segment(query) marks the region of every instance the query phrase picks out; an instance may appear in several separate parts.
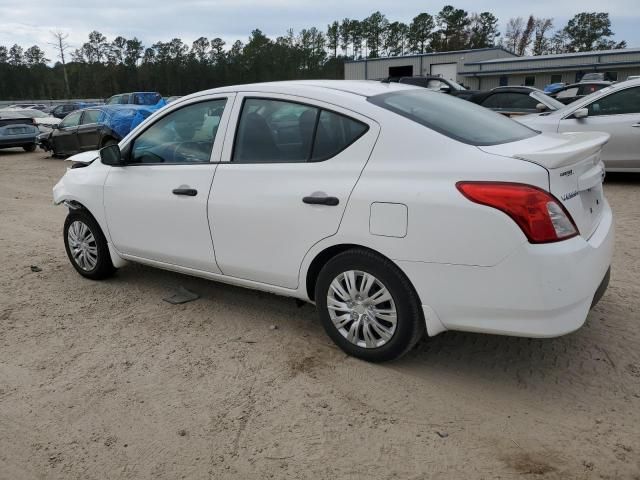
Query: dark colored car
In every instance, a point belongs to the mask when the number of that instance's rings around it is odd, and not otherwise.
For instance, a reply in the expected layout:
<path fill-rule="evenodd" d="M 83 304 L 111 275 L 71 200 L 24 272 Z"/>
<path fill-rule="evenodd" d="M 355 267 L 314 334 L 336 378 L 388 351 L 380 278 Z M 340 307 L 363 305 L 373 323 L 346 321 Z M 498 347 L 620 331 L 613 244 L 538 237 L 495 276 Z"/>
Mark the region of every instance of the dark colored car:
<path fill-rule="evenodd" d="M 12 112 L 0 111 L 0 148 L 6 148 L 21 147 L 28 152 L 34 151 L 36 147 L 36 138 L 39 132 L 34 122 L 33 118 L 26 117 Z"/>
<path fill-rule="evenodd" d="M 592 81 L 588 82 L 582 82 L 568 85 L 556 92 L 550 95 L 553 98 L 565 104 L 571 103 L 601 89 L 612 85 L 612 82 L 604 81 Z"/>
<path fill-rule="evenodd" d="M 462 98 L 468 100 L 476 91 L 469 90 L 455 82 L 449 80 L 438 76 L 414 76 L 410 77 L 390 77 L 382 81 L 385 82 L 394 82 L 418 86 L 429 89 L 429 90 L 438 91 Z"/>
<path fill-rule="evenodd" d="M 115 95 L 106 100 L 106 105 L 141 105 L 154 106 L 161 102 L 164 102 L 163 98 L 158 92 L 133 92 L 131 93 L 127 93 Z"/>
<path fill-rule="evenodd" d="M 565 106 L 556 100 L 547 95 L 542 91 L 533 87 L 519 86 L 514 86 L 510 87 L 497 87 L 489 91 L 476 93 L 468 100 L 507 116 L 516 116 L 557 110 Z"/>
<path fill-rule="evenodd" d="M 57 118 L 62 119 L 66 117 L 69 113 L 85 108 L 91 107 L 96 105 L 95 103 L 79 102 L 70 102 L 58 105 L 52 109 L 49 113 L 53 116 Z"/>
<path fill-rule="evenodd" d="M 155 111 L 154 109 L 133 105 L 115 105 L 113 106 L 97 106 L 73 112 L 68 115 L 50 132 L 40 134 L 37 139 L 37 143 L 42 149 L 52 152 L 54 156 L 67 156 L 85 151 L 96 150 L 105 146 L 119 142 L 123 138 L 134 128 Z"/>

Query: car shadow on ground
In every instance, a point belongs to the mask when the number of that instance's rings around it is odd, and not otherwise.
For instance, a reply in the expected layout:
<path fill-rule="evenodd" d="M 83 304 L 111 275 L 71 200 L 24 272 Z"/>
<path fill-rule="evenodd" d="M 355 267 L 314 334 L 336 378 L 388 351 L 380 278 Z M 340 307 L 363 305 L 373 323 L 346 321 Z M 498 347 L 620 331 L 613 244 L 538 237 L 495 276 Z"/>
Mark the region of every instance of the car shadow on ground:
<path fill-rule="evenodd" d="M 620 345 L 607 346 L 612 337 L 606 325 L 607 294 L 591 312 L 584 326 L 576 332 L 558 338 L 536 339 L 451 331 L 420 341 L 414 350 L 401 359 L 380 365 L 381 368 L 397 370 L 426 380 L 435 374 L 463 376 L 470 380 L 493 384 L 500 383 L 509 388 L 536 389 L 538 384 L 548 392 L 550 383 L 563 396 L 578 396 L 591 388 L 603 389 L 608 381 L 613 385 L 616 381 L 619 366 L 615 364 L 609 351 L 616 349 Z M 324 331 L 313 306 L 309 304 L 298 306 L 292 299 L 138 265 L 131 265 L 119 271 L 113 282 L 130 282 L 136 286 L 149 282 L 148 287 L 168 292 L 181 285 L 199 294 L 203 301 L 223 302 L 221 310 L 229 312 L 236 310 L 238 314 L 246 316 L 247 322 L 264 319 L 266 329 L 272 324 L 301 337 L 300 341 L 321 347 L 331 343 Z M 327 349 L 319 349 L 317 355 L 321 355 Z"/>

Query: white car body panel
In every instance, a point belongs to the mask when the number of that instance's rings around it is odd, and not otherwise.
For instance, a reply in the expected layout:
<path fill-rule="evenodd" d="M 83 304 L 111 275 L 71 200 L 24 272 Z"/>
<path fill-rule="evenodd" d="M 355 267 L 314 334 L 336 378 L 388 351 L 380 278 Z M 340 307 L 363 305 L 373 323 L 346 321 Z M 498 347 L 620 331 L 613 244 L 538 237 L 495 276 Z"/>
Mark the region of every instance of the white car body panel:
<path fill-rule="evenodd" d="M 601 156 L 607 171 L 616 172 L 640 172 L 640 112 L 634 113 L 589 116 L 577 119 L 573 117 L 574 112 L 579 109 L 585 108 L 603 98 L 629 88 L 640 88 L 640 80 L 630 80 L 609 86 L 568 105 L 560 110 L 548 114 L 523 116 L 516 119 L 521 123 L 543 132 L 603 132 L 610 135 L 610 140 L 603 149 Z"/>
<path fill-rule="evenodd" d="M 597 157 L 607 135 L 555 136 L 538 135 L 522 142 L 482 148 L 463 144 L 368 102 L 364 96 L 417 87 L 366 82 L 340 82 L 310 81 L 229 87 L 184 97 L 152 115 L 119 143 L 122 150 L 157 118 L 196 100 L 238 95 L 236 102 L 228 102 L 209 164 L 109 167 L 96 160 L 88 167 L 71 169 L 54 188 L 54 203 L 77 202 L 91 212 L 105 233 L 115 265 L 130 260 L 200 277 L 312 301 L 307 274 L 325 250 L 348 245 L 366 247 L 394 261 L 407 276 L 421 301 L 429 336 L 450 329 L 540 337 L 560 335 L 576 329 L 584 322 L 595 292 L 611 263 L 613 244 L 612 212 L 602 196 Z M 287 98 L 330 109 L 367 123 L 370 131 L 336 157 L 320 163 L 235 164 L 230 161 L 240 100 L 247 93 L 275 98 Z M 470 202 L 454 187 L 457 181 L 497 181 L 526 183 L 551 192 L 559 198 L 577 188 L 600 190 L 601 208 L 593 218 L 581 222 L 589 231 L 571 239 L 543 245 L 530 244 L 518 225 L 499 210 Z M 302 197 L 321 191 L 340 200 L 339 208 L 302 204 Z M 197 197 L 179 198 L 171 195 L 171 189 L 184 185 L 198 189 Z M 590 206 L 570 202 L 572 197 L 562 203 L 578 218 Z M 559 170 L 580 166 L 579 172 L 568 181 Z M 394 205 L 375 218 L 376 204 Z M 84 152 L 71 160 L 95 158 L 95 152 Z M 389 220 L 389 227 L 375 223 L 380 218 Z"/>

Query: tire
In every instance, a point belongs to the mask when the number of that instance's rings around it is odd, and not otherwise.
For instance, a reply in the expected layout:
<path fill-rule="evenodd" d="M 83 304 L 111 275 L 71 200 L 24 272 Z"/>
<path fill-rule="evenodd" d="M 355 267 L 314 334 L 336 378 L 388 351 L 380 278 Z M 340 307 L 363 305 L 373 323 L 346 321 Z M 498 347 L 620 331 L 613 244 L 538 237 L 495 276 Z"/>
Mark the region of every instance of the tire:
<path fill-rule="evenodd" d="M 36 149 L 36 143 L 32 144 L 25 145 L 21 148 L 23 148 L 25 152 L 34 152 Z"/>
<path fill-rule="evenodd" d="M 88 211 L 80 209 L 70 211 L 65 220 L 63 232 L 65 249 L 71 263 L 79 274 L 89 279 L 100 280 L 111 276 L 115 270 L 111 260 L 107 242 L 98 224 Z M 84 253 L 76 253 L 80 248 L 84 248 Z"/>
<path fill-rule="evenodd" d="M 409 352 L 424 335 L 425 323 L 420 301 L 412 285 L 402 271 L 391 261 L 371 251 L 363 249 L 354 249 L 340 253 L 327 262 L 320 271 L 315 291 L 316 304 L 325 331 L 338 346 L 349 355 L 371 362 L 381 362 L 396 359 Z M 366 289 L 363 285 L 369 284 L 368 294 L 355 297 L 348 292 L 348 280 L 357 287 L 351 292 L 359 291 L 364 293 Z M 334 281 L 343 288 L 336 290 L 331 286 Z M 395 325 L 391 322 L 395 309 Z M 361 324 L 357 327 L 355 318 Z M 329 309 L 328 304 L 334 308 Z M 384 292 L 385 287 L 388 295 Z"/>

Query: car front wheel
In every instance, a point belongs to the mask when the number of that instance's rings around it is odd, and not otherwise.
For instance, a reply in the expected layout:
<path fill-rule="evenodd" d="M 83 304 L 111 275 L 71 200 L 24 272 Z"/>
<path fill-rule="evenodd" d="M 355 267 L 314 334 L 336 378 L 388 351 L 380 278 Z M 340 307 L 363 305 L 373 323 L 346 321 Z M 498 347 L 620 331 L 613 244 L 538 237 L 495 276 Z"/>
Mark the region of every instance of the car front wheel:
<path fill-rule="evenodd" d="M 315 295 L 316 303 L 326 332 L 340 348 L 350 355 L 369 361 L 377 362 L 395 359 L 407 353 L 424 334 L 425 325 L 419 299 L 408 279 L 393 262 L 368 250 L 349 250 L 335 256 L 322 268 L 317 281 Z"/>
<path fill-rule="evenodd" d="M 107 242 L 99 226 L 93 217 L 86 210 L 71 210 L 66 218 L 64 226 L 64 241 L 67 254 L 76 271 L 85 277 L 96 280 L 106 278 L 112 274 L 115 270 L 110 257 Z"/>

